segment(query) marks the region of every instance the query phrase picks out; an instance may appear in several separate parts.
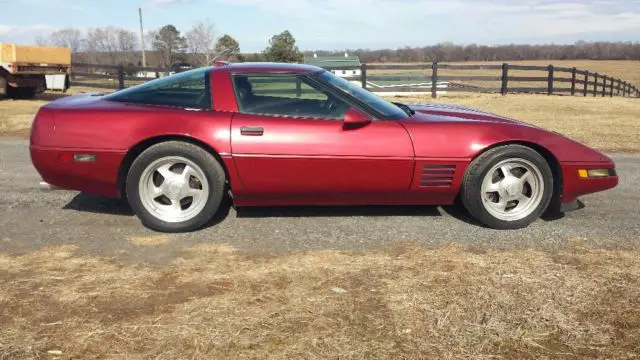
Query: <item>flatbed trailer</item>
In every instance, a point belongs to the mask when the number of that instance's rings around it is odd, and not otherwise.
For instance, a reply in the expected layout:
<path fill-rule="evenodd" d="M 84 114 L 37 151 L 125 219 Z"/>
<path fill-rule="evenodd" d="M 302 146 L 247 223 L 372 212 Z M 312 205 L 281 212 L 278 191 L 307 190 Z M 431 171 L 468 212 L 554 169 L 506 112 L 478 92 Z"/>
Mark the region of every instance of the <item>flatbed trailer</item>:
<path fill-rule="evenodd" d="M 0 97 L 4 96 L 12 98 L 33 98 L 35 94 L 46 90 L 45 75 L 64 75 L 66 80 L 65 90 L 68 88 L 70 71 L 71 71 L 71 50 L 67 48 L 54 47 L 22 46 L 10 43 L 0 43 Z"/>

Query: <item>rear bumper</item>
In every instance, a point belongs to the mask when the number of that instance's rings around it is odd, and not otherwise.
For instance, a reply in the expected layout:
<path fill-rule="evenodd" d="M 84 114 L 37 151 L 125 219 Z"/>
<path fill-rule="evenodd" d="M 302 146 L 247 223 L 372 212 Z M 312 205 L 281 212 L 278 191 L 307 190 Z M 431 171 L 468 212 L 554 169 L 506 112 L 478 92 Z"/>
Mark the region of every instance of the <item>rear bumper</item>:
<path fill-rule="evenodd" d="M 43 147 L 31 145 L 30 149 L 31 161 L 45 183 L 44 187 L 58 188 L 81 191 L 97 195 L 111 197 L 119 197 L 118 180 L 119 167 L 124 157 L 124 152 L 115 152 L 106 150 L 100 151 L 93 149 L 63 149 Z M 77 162 L 73 160 L 73 155 L 77 153 L 89 153 L 96 154 L 96 162 Z"/>

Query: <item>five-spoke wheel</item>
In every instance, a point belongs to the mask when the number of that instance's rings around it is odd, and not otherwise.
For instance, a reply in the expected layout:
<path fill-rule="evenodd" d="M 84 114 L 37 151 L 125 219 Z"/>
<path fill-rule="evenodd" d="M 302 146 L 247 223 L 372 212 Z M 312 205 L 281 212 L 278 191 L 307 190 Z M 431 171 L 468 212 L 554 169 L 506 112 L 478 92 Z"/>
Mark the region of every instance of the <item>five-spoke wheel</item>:
<path fill-rule="evenodd" d="M 179 232 L 195 230 L 206 224 L 217 212 L 223 196 L 226 180 L 225 174 L 221 165 L 210 153 L 198 146 L 184 142 L 169 141 L 153 145 L 139 155 L 133 163 L 127 175 L 126 184 L 127 197 L 132 208 L 146 226 L 155 230 L 167 232 Z"/>
<path fill-rule="evenodd" d="M 142 203 L 146 210 L 154 214 L 157 218 L 167 222 L 179 222 L 191 219 L 199 213 L 205 206 L 209 192 L 208 182 L 201 168 L 193 162 L 183 157 L 173 156 L 161 158 L 148 165 L 144 171 L 139 182 L 139 192 Z"/>
<path fill-rule="evenodd" d="M 471 163 L 464 178 L 461 190 L 461 198 L 464 205 L 475 218 L 487 226 L 500 229 L 513 229 L 525 227 L 540 217 L 549 204 L 553 193 L 553 176 L 548 163 L 539 153 L 530 148 L 519 145 L 508 145 L 491 149 L 482 154 Z"/>

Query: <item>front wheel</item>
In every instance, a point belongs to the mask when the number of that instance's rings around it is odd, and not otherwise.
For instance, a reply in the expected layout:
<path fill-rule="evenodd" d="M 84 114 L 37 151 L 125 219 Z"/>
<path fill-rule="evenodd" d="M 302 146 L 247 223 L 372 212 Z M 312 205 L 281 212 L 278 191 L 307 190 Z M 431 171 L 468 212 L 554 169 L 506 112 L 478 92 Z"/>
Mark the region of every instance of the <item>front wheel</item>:
<path fill-rule="evenodd" d="M 132 208 L 144 225 L 154 230 L 164 232 L 183 232 L 195 230 L 203 226 L 212 219 L 220 206 L 223 197 L 225 184 L 225 173 L 220 163 L 201 147 L 188 143 L 172 141 L 151 146 L 136 158 L 127 174 L 126 187 L 127 198 Z"/>
<path fill-rule="evenodd" d="M 471 163 L 464 178 L 461 190 L 461 200 L 472 216 L 482 223 L 492 228 L 499 229 L 519 229 L 527 226 L 539 218 L 549 205 L 553 194 L 553 176 L 549 165 L 541 155 L 532 149 L 521 145 L 507 145 L 491 149 L 482 154 Z"/>

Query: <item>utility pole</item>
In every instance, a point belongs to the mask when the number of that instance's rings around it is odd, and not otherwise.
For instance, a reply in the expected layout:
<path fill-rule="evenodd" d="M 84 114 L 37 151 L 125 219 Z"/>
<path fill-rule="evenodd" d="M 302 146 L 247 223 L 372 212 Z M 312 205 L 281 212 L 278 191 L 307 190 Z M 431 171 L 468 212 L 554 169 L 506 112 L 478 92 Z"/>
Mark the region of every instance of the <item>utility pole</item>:
<path fill-rule="evenodd" d="M 144 34 L 143 26 L 142 11 L 140 6 L 139 8 L 139 12 L 140 32 L 141 43 L 142 53 L 142 66 L 145 67 L 147 66 L 146 63 L 145 47 Z"/>

